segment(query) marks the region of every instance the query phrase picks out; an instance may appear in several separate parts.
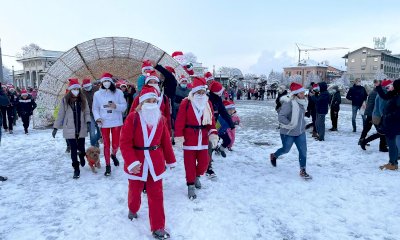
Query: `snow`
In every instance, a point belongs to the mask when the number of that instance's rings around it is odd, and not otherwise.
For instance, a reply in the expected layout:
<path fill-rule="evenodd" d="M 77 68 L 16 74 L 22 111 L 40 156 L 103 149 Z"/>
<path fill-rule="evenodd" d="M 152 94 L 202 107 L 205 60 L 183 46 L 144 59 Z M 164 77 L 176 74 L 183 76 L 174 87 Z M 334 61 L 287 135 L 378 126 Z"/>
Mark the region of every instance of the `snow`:
<path fill-rule="evenodd" d="M 176 169 L 169 171 L 164 182 L 164 200 L 166 215 L 166 227 L 174 239 L 394 239 L 400 239 L 399 172 L 382 171 L 377 168 L 388 161 L 388 154 L 378 152 L 378 142 L 372 142 L 365 152 L 357 144 L 360 132 L 351 133 L 351 106 L 343 104 L 339 116 L 339 132 L 327 132 L 325 142 L 315 142 L 308 133 L 308 153 L 307 170 L 314 177 L 310 182 L 299 178 L 297 151 L 294 146 L 291 152 L 278 159 L 278 166 L 274 169 L 269 162 L 269 154 L 281 146 L 273 101 L 263 101 L 237 101 L 237 110 L 244 126 L 237 128 L 237 137 L 233 152 L 227 152 L 227 158 L 215 156 L 214 167 L 218 177 L 215 181 L 202 177 L 203 189 L 197 191 L 198 197 L 195 201 L 188 200 L 181 149 L 176 149 L 178 164 Z M 24 136 L 20 121 L 13 135 L 4 133 L 0 150 L 0 175 L 7 175 L 10 180 L 0 183 L 0 239 L 8 240 L 31 239 L 152 239 L 149 227 L 147 200 L 143 195 L 139 219 L 132 222 L 127 219 L 127 182 L 121 167 L 112 167 L 112 176 L 107 178 L 103 176 L 104 166 L 98 174 L 93 174 L 87 166 L 81 171 L 81 179 L 72 180 L 73 173 L 69 156 L 65 152 L 65 144 L 60 131 L 54 140 L 50 130 L 31 130 L 28 136 Z M 328 116 L 326 128 L 332 127 Z M 357 120 L 360 130 L 361 118 Z"/>

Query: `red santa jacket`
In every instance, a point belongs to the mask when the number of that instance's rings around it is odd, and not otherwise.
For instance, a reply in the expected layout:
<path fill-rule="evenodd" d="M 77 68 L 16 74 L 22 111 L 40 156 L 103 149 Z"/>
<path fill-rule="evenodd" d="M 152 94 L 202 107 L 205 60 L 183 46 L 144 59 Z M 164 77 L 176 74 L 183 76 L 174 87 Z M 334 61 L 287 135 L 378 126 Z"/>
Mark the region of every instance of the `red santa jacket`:
<path fill-rule="evenodd" d="M 188 150 L 201 150 L 208 149 L 208 143 L 209 141 L 208 136 L 211 134 L 217 134 L 217 131 L 215 127 L 215 121 L 213 113 L 212 116 L 212 124 L 206 125 L 202 128 L 196 128 L 196 126 L 200 126 L 204 116 L 201 116 L 200 123 L 196 117 L 193 107 L 189 99 L 185 98 L 180 105 L 175 123 L 175 137 L 179 137 L 183 136 L 184 140 L 183 149 Z M 213 112 L 212 104 L 209 100 L 208 103 L 210 106 L 211 112 Z"/>
<path fill-rule="evenodd" d="M 120 147 L 122 155 L 124 159 L 124 170 L 128 175 L 128 179 L 135 180 L 147 181 L 149 171 L 154 181 L 156 181 L 162 178 L 165 172 L 165 166 L 170 167 L 175 166 L 176 162 L 165 117 L 162 116 L 157 126 L 150 129 L 141 118 L 138 112 L 134 111 L 129 114 L 122 128 L 120 140 Z M 133 174 L 129 172 L 139 161 L 141 164 L 141 171 L 137 174 Z M 134 148 L 136 147 L 142 148 L 145 147 L 153 147 L 156 146 L 160 146 L 155 150 L 140 150 Z"/>
<path fill-rule="evenodd" d="M 162 114 L 166 119 L 167 120 L 167 124 L 170 135 L 171 135 L 172 126 L 171 121 L 171 108 L 169 99 L 166 95 L 162 95 L 161 100 L 158 104 L 160 106 L 160 110 Z M 130 112 L 136 111 L 136 109 L 139 104 L 139 96 L 136 96 L 134 100 L 131 107 Z"/>

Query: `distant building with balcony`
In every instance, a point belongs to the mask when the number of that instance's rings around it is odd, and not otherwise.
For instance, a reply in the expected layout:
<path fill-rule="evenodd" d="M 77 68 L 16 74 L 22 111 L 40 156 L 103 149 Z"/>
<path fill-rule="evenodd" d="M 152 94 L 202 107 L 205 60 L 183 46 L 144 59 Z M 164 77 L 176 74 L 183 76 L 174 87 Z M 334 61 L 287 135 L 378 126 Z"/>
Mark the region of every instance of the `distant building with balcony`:
<path fill-rule="evenodd" d="M 373 80 L 377 74 L 379 72 L 383 73 L 391 79 L 400 78 L 400 54 L 391 54 L 391 51 L 387 50 L 374 49 L 366 47 L 362 47 L 343 56 L 346 62 L 347 70 L 347 74 L 349 75 L 349 79 L 352 80 L 359 78 L 363 80 Z"/>
<path fill-rule="evenodd" d="M 35 50 L 23 55 L 17 59 L 17 63 L 18 62 L 22 63 L 23 67 L 23 71 L 14 71 L 14 85 L 21 88 L 32 87 L 37 88 L 40 84 L 48 70 L 64 52 L 59 51 L 41 50 Z"/>

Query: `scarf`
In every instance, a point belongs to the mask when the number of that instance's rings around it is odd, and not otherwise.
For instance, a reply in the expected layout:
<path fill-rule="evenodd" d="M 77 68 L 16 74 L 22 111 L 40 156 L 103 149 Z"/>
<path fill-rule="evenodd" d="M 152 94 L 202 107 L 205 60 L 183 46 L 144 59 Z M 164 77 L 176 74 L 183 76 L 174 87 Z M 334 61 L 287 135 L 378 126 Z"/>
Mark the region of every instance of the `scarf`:
<path fill-rule="evenodd" d="M 196 113 L 196 119 L 197 117 L 200 125 L 200 121 L 202 115 L 203 117 L 203 121 L 202 119 L 201 125 L 211 125 L 212 123 L 212 114 L 213 114 L 211 110 L 210 105 L 208 102 L 208 98 L 207 97 L 207 101 L 204 109 L 202 114 L 198 117 Z M 192 105 L 194 109 L 195 113 L 198 111 L 198 110 L 194 104 L 193 105 L 194 97 L 192 92 L 190 92 L 188 96 L 188 98 L 192 103 Z"/>
<path fill-rule="evenodd" d="M 291 119 L 290 123 L 286 125 L 281 123 L 280 126 L 282 128 L 286 129 L 291 130 L 297 127 L 299 120 L 300 109 L 300 105 L 302 105 L 305 110 L 308 104 L 308 103 L 307 99 L 300 99 L 296 97 L 290 100 L 290 101 L 292 105 L 292 112 Z"/>

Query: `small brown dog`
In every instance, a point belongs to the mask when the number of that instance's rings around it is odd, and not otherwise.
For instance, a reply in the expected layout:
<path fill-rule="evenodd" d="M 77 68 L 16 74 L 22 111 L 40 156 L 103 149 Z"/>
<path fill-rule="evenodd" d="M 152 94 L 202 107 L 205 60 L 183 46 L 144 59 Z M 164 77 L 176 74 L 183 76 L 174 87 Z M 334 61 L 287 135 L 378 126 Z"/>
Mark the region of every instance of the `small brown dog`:
<path fill-rule="evenodd" d="M 101 168 L 100 161 L 100 149 L 96 147 L 92 146 L 86 150 L 86 156 L 88 164 L 90 167 L 93 173 L 97 173 L 96 168 Z"/>

